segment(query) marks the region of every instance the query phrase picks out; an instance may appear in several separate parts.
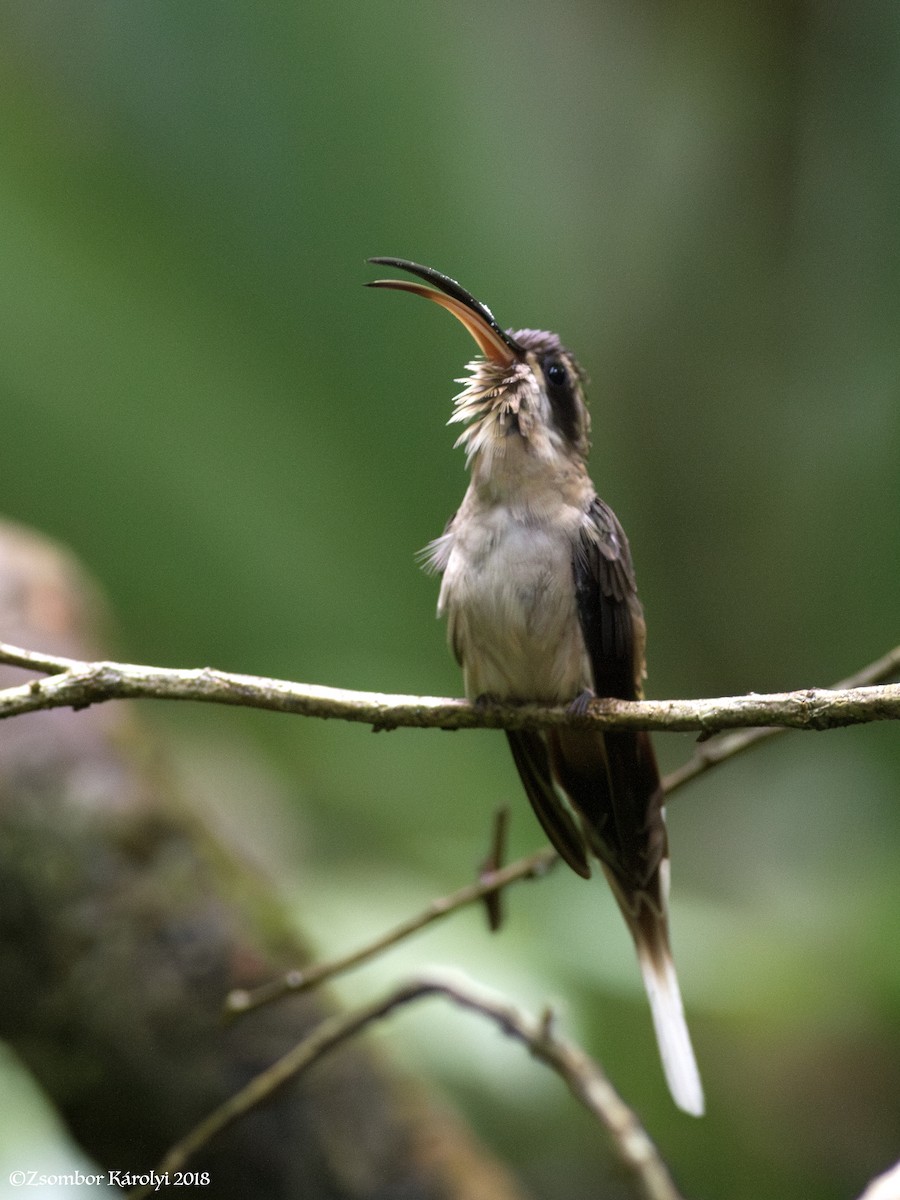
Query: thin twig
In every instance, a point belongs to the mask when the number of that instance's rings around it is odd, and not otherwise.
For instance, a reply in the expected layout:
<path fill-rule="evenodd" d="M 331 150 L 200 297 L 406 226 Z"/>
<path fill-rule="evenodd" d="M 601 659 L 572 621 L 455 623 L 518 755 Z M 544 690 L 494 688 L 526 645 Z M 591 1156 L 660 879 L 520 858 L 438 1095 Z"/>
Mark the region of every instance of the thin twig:
<path fill-rule="evenodd" d="M 695 731 L 707 738 L 722 729 L 774 725 L 806 730 L 819 730 L 879 720 L 900 719 L 900 685 L 882 685 L 839 690 L 815 688 L 784 693 L 705 699 L 631 702 L 607 699 L 593 700 L 586 715 L 572 713 L 567 707 L 476 705 L 460 699 L 361 692 L 229 673 L 207 668 L 192 670 L 158 668 L 112 662 L 91 663 L 39 654 L 0 643 L 0 661 L 50 675 L 0 692 L 0 718 L 56 707 L 79 708 L 113 699 L 190 700 L 258 708 L 324 718 L 338 718 L 372 725 L 376 730 L 408 727 L 533 729 L 564 726 L 571 729 Z"/>
<path fill-rule="evenodd" d="M 767 727 L 723 733 L 701 743 L 691 758 L 667 776 L 664 781 L 664 790 L 667 797 L 678 788 L 703 774 L 712 767 L 771 739 L 789 731 L 787 727 Z M 832 685 L 829 691 L 842 692 L 875 684 L 888 680 L 900 673 L 900 645 L 891 651 L 850 676 Z"/>
<path fill-rule="evenodd" d="M 503 805 L 495 811 L 488 854 L 481 864 L 479 870 L 479 883 L 491 882 L 505 863 L 510 821 L 510 810 L 508 805 Z M 494 887 L 485 893 L 483 900 L 489 930 L 494 933 L 499 931 L 503 922 L 503 887 Z"/>
<path fill-rule="evenodd" d="M 661 1157 L 633 1110 L 628 1107 L 611 1085 L 599 1065 L 573 1043 L 555 1033 L 549 1014 L 537 1019 L 457 974 L 433 973 L 399 985 L 378 1000 L 351 1013 L 334 1016 L 323 1021 L 309 1035 L 207 1117 L 170 1150 L 154 1172 L 159 1177 L 171 1177 L 209 1140 L 317 1062 L 322 1056 L 400 1008 L 430 996 L 438 996 L 493 1021 L 502 1032 L 524 1044 L 532 1055 L 560 1076 L 574 1096 L 606 1128 L 619 1161 L 633 1179 L 639 1194 L 647 1200 L 682 1200 Z M 129 1193 L 133 1200 L 150 1195 L 149 1185 Z"/>
<path fill-rule="evenodd" d="M 193 671 L 165 670 L 118 663 L 90 663 L 32 652 L 0 643 L 0 662 L 40 672 L 58 672 L 48 678 L 0 691 L 0 717 L 60 706 L 78 707 L 115 698 L 193 699 L 373 722 L 377 728 L 400 724 L 458 727 L 508 723 L 505 727 L 582 722 L 597 727 L 635 727 L 630 715 L 652 710 L 658 716 L 639 721 L 642 727 L 682 729 L 684 724 L 666 717 L 659 725 L 658 710 L 693 709 L 689 727 L 708 729 L 709 712 L 718 709 L 716 724 L 743 723 L 746 713 L 739 705 L 767 703 L 770 710 L 786 699 L 790 710 L 781 714 L 785 728 L 821 728 L 842 723 L 841 706 L 861 703 L 876 710 L 862 720 L 900 714 L 900 687 L 876 688 L 858 686 L 896 673 L 900 666 L 900 646 L 832 690 L 819 689 L 770 697 L 750 696 L 731 701 L 596 702 L 596 706 L 614 705 L 619 715 L 579 718 L 562 709 L 483 707 L 469 705 L 464 701 L 350 692 L 204 670 Z M 550 851 L 542 851 L 432 904 L 373 943 L 343 957 L 285 977 L 251 993 L 233 993 L 228 1002 L 231 1013 L 245 1011 L 291 991 L 309 987 L 365 961 L 441 917 L 496 892 L 514 882 L 545 872 L 557 857 Z M 709 768 L 773 735 L 777 730 L 755 729 L 706 742 L 689 762 L 665 780 L 666 796 Z M 796 724 L 797 713 L 806 710 L 803 723 Z M 874 701 L 895 711 L 880 711 Z M 818 709 L 809 697 L 820 697 Z M 739 706 L 729 714 L 726 707 Z"/>
<path fill-rule="evenodd" d="M 559 859 L 553 850 L 545 848 L 502 869 L 480 878 L 478 882 L 466 886 L 445 897 L 433 900 L 425 909 L 364 946 L 345 955 L 301 969 L 291 970 L 281 977 L 252 990 L 234 990 L 227 996 L 225 1007 L 227 1017 L 236 1017 L 280 998 L 289 993 L 307 990 L 368 961 L 429 925 L 470 904 L 482 901 L 489 895 L 521 880 L 541 878 Z"/>
<path fill-rule="evenodd" d="M 506 887 L 518 882 L 543 876 L 559 859 L 554 851 L 545 849 L 515 862 L 500 870 L 481 874 L 477 883 L 469 884 L 446 896 L 432 901 L 425 909 L 364 946 L 344 955 L 301 969 L 292 969 L 277 979 L 250 991 L 241 989 L 232 991 L 225 1000 L 226 1017 L 236 1017 L 294 992 L 307 990 L 366 962 L 433 923 L 470 904 L 488 901 L 491 896 L 499 896 Z M 667 800 L 680 788 L 709 769 L 787 730 L 776 728 L 765 728 L 725 734 L 702 744 L 692 758 L 664 778 L 663 785 Z M 900 646 L 835 686 L 836 690 L 860 686 L 890 677 L 900 671 Z"/>

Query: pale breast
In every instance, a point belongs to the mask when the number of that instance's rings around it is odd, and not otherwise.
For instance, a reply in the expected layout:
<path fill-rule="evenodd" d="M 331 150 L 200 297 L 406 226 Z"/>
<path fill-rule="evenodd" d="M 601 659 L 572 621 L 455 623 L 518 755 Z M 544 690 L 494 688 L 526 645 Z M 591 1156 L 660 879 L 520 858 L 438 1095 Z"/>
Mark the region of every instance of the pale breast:
<path fill-rule="evenodd" d="M 569 510 L 552 521 L 539 522 L 499 505 L 468 516 L 455 532 L 440 595 L 439 612 L 447 614 L 449 642 L 463 667 L 466 695 L 473 698 L 483 695 L 561 704 L 574 698 L 590 684 L 590 670 L 576 610 L 572 564 L 573 532 L 582 518 L 576 510 Z"/>

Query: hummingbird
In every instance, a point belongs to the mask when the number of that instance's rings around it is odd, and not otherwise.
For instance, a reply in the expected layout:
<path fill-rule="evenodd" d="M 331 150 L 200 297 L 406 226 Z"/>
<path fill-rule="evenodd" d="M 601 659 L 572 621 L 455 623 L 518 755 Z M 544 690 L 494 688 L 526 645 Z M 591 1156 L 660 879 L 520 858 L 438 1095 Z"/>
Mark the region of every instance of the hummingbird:
<path fill-rule="evenodd" d="M 457 317 L 476 342 L 481 355 L 469 364 L 449 422 L 464 425 L 456 444 L 465 450 L 470 481 L 458 511 L 423 553 L 427 568 L 442 575 L 437 614 L 447 618 L 449 646 L 462 669 L 466 696 L 472 701 L 564 705 L 584 713 L 594 697 L 640 700 L 645 672 L 646 629 L 628 541 L 615 512 L 598 496 L 587 470 L 591 431 L 583 371 L 557 334 L 533 329 L 502 330 L 489 308 L 447 275 L 402 258 L 376 257 L 369 262 L 396 268 L 422 280 L 376 279 L 369 286 L 406 291 L 431 300 Z M 591 877 L 591 858 L 598 860 L 633 938 L 668 1085 L 678 1107 L 695 1116 L 703 1115 L 704 1099 L 671 952 L 668 925 L 669 862 L 663 788 L 648 732 L 561 729 L 506 732 L 513 759 L 532 810 L 561 858 L 581 877 Z"/>

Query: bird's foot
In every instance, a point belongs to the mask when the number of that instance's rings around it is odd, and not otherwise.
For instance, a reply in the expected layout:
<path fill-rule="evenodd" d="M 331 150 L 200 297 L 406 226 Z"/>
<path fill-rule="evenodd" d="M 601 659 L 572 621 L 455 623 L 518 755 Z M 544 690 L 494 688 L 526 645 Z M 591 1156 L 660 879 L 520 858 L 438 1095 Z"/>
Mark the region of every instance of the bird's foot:
<path fill-rule="evenodd" d="M 591 689 L 586 689 L 570 703 L 568 710 L 572 715 L 581 716 L 586 716 L 589 712 L 591 702 L 596 699 L 596 693 Z"/>

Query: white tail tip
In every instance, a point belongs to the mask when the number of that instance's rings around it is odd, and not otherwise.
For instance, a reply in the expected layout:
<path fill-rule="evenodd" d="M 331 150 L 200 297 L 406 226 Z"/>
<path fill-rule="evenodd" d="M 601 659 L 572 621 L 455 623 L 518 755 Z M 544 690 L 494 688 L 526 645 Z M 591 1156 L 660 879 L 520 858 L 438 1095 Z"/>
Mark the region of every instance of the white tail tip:
<path fill-rule="evenodd" d="M 651 1008 L 652 1016 L 665 1076 L 675 1103 L 684 1111 L 694 1116 L 702 1116 L 705 1111 L 703 1090 L 684 1014 L 680 991 L 673 963 L 668 956 L 660 966 L 648 954 L 639 952 L 640 967 Z"/>

